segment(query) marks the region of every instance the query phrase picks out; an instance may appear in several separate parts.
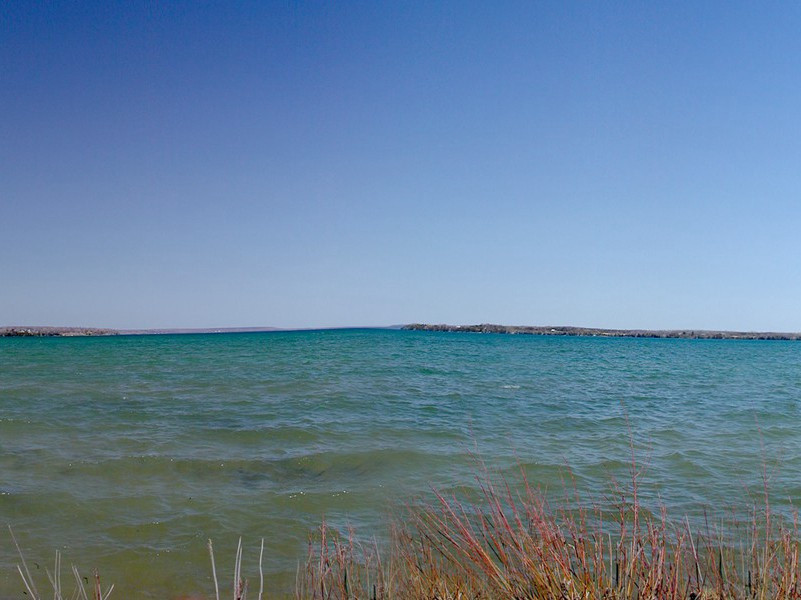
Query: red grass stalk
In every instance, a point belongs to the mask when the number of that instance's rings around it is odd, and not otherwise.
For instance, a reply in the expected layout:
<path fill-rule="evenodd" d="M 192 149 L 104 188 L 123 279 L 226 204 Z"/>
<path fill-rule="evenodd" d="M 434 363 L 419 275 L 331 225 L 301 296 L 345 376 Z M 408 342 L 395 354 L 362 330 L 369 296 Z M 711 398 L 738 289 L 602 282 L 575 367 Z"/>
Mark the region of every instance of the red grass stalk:
<path fill-rule="evenodd" d="M 712 531 L 707 523 L 704 533 L 692 528 L 689 518 L 673 526 L 663 505 L 656 516 L 643 508 L 638 492 L 640 472 L 632 468 L 632 489 L 626 494 L 617 489 L 617 520 L 609 522 L 601 506 L 583 504 L 577 494 L 554 511 L 543 493 L 524 482 L 517 494 L 503 479 L 498 486 L 486 475 L 478 479 L 479 500 L 471 503 L 435 491 L 433 503 L 409 509 L 394 525 L 388 555 L 382 560 L 375 542 L 363 548 L 350 530 L 345 537 L 331 531 L 324 522 L 315 541 L 310 543 L 308 560 L 296 596 L 315 600 L 500 598 L 580 600 L 702 600 L 801 599 L 799 563 L 799 534 L 797 516 L 789 527 L 771 513 L 766 497 L 764 511 L 754 510 L 748 529 L 737 526 Z"/>

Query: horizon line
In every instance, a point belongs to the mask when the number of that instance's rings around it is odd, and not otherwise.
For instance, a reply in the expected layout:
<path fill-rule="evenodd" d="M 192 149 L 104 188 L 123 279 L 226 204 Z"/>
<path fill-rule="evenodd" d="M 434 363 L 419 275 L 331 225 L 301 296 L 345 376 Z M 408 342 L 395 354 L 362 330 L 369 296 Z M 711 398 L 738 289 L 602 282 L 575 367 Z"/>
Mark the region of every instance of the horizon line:
<path fill-rule="evenodd" d="M 653 337 L 718 338 L 741 339 L 746 336 L 752 339 L 768 337 L 801 340 L 801 332 L 756 330 L 730 330 L 694 328 L 647 329 L 639 328 L 612 328 L 569 326 L 504 325 L 489 323 L 462 325 L 415 323 L 387 325 L 358 325 L 303 327 L 248 326 L 240 327 L 190 327 L 132 328 L 128 329 L 85 326 L 46 326 L 14 325 L 0 326 L 0 337 L 52 337 L 119 335 L 152 335 L 285 332 L 369 329 L 384 330 L 410 330 L 434 332 L 462 332 L 516 334 L 623 337 Z"/>

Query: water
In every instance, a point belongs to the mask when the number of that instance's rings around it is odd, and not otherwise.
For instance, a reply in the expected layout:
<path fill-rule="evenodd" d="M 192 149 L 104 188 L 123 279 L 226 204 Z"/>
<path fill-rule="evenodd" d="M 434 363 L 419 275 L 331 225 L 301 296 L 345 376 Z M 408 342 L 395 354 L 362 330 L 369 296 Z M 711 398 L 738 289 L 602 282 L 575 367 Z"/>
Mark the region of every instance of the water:
<path fill-rule="evenodd" d="M 229 572 L 238 535 L 244 536 L 246 573 L 253 575 L 260 537 L 264 537 L 267 585 L 286 590 L 304 553 L 307 535 L 324 517 L 335 526 L 381 535 L 393 506 L 430 495 L 432 486 L 447 491 L 473 486 L 477 452 L 490 467 L 512 476 L 522 466 L 535 484 L 559 491 L 568 464 L 582 494 L 606 494 L 612 478 L 627 479 L 633 441 L 636 458 L 646 466 L 646 501 L 662 500 L 678 516 L 746 502 L 749 494 L 759 493 L 767 469 L 774 503 L 780 510 L 801 502 L 801 344 L 794 342 L 572 338 L 367 330 L 83 338 L 0 339 L 0 520 L 12 524 L 42 585 L 44 564 L 57 548 L 88 573 L 96 566 L 119 598 L 166 598 L 213 591 L 205 543 L 213 537 L 221 568 Z M 0 531 L 0 597 L 22 597 L 10 537 Z"/>

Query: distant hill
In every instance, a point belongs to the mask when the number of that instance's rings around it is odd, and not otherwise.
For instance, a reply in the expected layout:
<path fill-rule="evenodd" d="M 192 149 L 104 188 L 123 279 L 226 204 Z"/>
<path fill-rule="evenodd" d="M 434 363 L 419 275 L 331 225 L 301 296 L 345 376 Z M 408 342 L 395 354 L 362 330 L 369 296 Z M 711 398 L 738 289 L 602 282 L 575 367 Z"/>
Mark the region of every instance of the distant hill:
<path fill-rule="evenodd" d="M 128 335 L 186 334 L 197 333 L 221 333 L 277 331 L 281 329 L 272 327 L 211 328 L 154 329 L 122 330 L 103 328 L 81 327 L 24 326 L 6 326 L 0 328 L 0 337 L 66 337 L 89 336 Z"/>
<path fill-rule="evenodd" d="M 116 335 L 120 332 L 112 329 L 100 328 L 76 327 L 23 326 L 6 326 L 0 328 L 0 337 L 34 337 L 57 336 L 73 337 L 76 336 L 95 336 Z"/>
<path fill-rule="evenodd" d="M 607 337 L 710 339 L 773 340 L 801 340 L 801 333 L 755 332 L 694 330 L 635 330 L 590 328 L 566 326 L 514 326 L 490 324 L 466 325 L 424 324 L 417 323 L 403 326 L 405 330 L 448 332 L 485 333 L 516 334 L 552 336 L 584 336 Z"/>
<path fill-rule="evenodd" d="M 801 340 L 801 333 L 724 331 L 710 330 L 693 330 L 689 329 L 677 330 L 610 329 L 567 326 L 516 326 L 492 324 L 460 325 L 414 323 L 416 324 L 398 325 L 378 329 L 397 329 L 439 332 L 486 333 L 553 336 L 573 336 L 657 338 L 712 339 L 770 340 Z M 0 326 L 0 337 L 67 337 L 90 336 L 131 335 L 237 333 L 282 331 L 288 331 L 280 328 L 270 327 L 199 328 L 148 329 L 124 330 L 89 327 L 17 326 Z"/>

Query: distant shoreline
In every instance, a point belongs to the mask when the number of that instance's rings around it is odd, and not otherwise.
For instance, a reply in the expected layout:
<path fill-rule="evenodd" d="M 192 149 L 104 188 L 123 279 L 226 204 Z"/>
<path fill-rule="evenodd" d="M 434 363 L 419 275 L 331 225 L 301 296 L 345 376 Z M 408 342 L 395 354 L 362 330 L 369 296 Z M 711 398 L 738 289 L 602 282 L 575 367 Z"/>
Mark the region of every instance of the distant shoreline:
<path fill-rule="evenodd" d="M 644 338 L 707 339 L 752 340 L 781 340 L 796 341 L 801 340 L 801 333 L 761 332 L 722 331 L 704 330 L 640 330 L 590 328 L 566 326 L 514 326 L 491 324 L 464 325 L 428 324 L 415 323 L 403 326 L 404 330 L 439 332 L 482 333 L 513 334 L 549 336 L 582 336 L 605 337 Z"/>
<path fill-rule="evenodd" d="M 402 325 L 382 327 L 366 326 L 342 327 L 281 328 L 273 327 L 193 328 L 128 329 L 119 329 L 88 327 L 21 326 L 0 326 L 0 337 L 98 337 L 102 336 L 159 335 L 194 334 L 283 332 L 304 331 L 328 331 L 348 329 L 403 329 Z"/>
<path fill-rule="evenodd" d="M 119 329 L 84 327 L 20 326 L 6 326 L 0 328 L 0 337 L 76 337 L 99 336 L 134 335 L 198 334 L 207 333 L 238 333 L 282 331 L 280 328 L 270 327 L 213 328 L 186 328 L 164 329 Z"/>
<path fill-rule="evenodd" d="M 797 341 L 801 340 L 801 333 L 728 331 L 683 329 L 678 330 L 612 329 L 565 326 L 516 326 L 492 324 L 460 325 L 414 323 L 400 326 L 374 327 L 356 327 L 287 329 L 272 327 L 137 329 L 118 329 L 87 327 L 17 326 L 0 326 L 0 337 L 85 337 L 131 335 L 163 335 L 186 334 L 243 333 L 302 331 L 320 331 L 342 329 L 377 329 L 439 332 L 480 333 L 551 336 L 578 336 L 632 338 L 759 340 L 774 340 Z"/>

